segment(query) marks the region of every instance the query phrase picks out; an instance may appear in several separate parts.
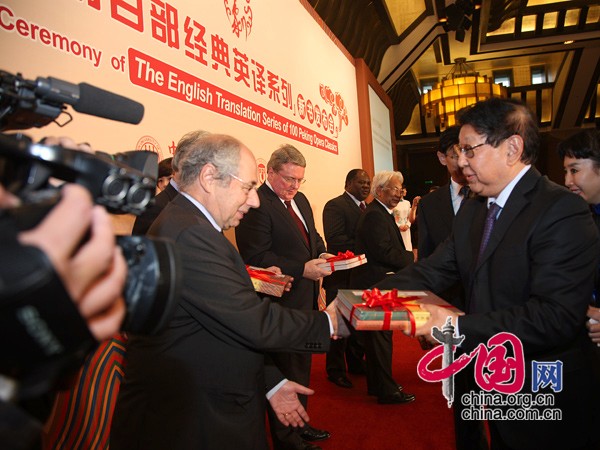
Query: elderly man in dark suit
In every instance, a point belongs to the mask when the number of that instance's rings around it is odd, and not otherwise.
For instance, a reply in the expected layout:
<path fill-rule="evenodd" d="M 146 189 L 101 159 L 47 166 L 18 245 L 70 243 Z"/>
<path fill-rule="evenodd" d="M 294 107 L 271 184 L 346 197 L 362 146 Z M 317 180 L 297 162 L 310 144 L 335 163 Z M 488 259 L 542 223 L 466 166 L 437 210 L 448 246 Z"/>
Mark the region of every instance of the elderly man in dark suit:
<path fill-rule="evenodd" d="M 323 210 L 323 226 L 328 251 L 333 254 L 348 251 L 356 252 L 355 235 L 359 219 L 366 208 L 365 201 L 369 194 L 371 181 L 369 176 L 363 169 L 352 169 L 346 176 L 344 193 L 328 201 Z M 353 373 L 364 373 L 364 348 L 360 342 L 358 333 L 353 333 L 349 338 L 333 341 L 326 357 L 326 370 L 330 381 L 343 388 L 349 388 L 354 387 L 347 376 L 347 371 Z M 338 289 L 348 289 L 350 285 L 350 276 L 352 269 L 334 272 L 323 280 L 323 286 L 326 291 L 326 300 L 328 304 L 335 299 Z"/>
<path fill-rule="evenodd" d="M 310 352 L 327 350 L 331 336 L 338 328 L 338 318 L 333 305 L 325 312 L 291 310 L 257 296 L 240 255 L 221 231 L 236 226 L 250 209 L 258 207 L 256 161 L 249 149 L 233 137 L 196 132 L 190 135 L 189 151 L 181 156 L 179 165 L 181 194 L 168 204 L 149 230 L 150 235 L 171 238 L 176 242 L 182 261 L 182 292 L 176 312 L 167 329 L 155 336 L 130 336 L 124 380 L 120 390 L 111 432 L 111 449 L 172 449 L 268 449 L 265 419 L 265 393 L 279 420 L 287 425 L 302 426 L 308 417 L 296 394 L 311 394 L 311 390 L 287 380 L 272 366 L 265 367 L 264 350 Z"/>
<path fill-rule="evenodd" d="M 357 267 L 351 274 L 351 288 L 368 289 L 387 276 L 413 263 L 413 253 L 406 250 L 400 232 L 393 215 L 393 210 L 402 197 L 403 177 L 400 172 L 382 171 L 374 175 L 371 192 L 374 198 L 359 221 L 356 236 L 356 252 L 366 254 L 367 264 Z M 392 376 L 393 335 L 392 331 L 371 331 L 362 333 L 365 346 L 368 394 L 377 396 L 378 404 L 399 404 L 412 402 L 416 397 L 412 394 L 402 392 L 402 388 Z"/>
<path fill-rule="evenodd" d="M 538 390 L 552 397 L 554 408 L 561 411 L 561 420 L 538 420 L 531 414 L 527 420 L 497 420 L 506 410 L 496 405 L 488 405 L 494 414 L 489 421 L 492 449 L 571 448 L 598 448 L 592 445 L 596 432 L 597 408 L 593 400 L 599 390 L 591 370 L 585 324 L 587 306 L 590 301 L 600 245 L 598 234 L 585 201 L 548 180 L 533 167 L 539 149 L 539 137 L 535 119 L 525 105 L 510 99 L 490 99 L 463 110 L 459 115 L 460 135 L 459 163 L 471 188 L 479 197 L 467 200 L 456 217 L 452 234 L 431 256 L 381 282 L 378 288 L 427 289 L 439 291 L 460 280 L 466 291 L 465 315 L 460 316 L 441 307 L 423 306 L 432 313 L 430 320 L 417 329 L 417 334 L 429 336 L 433 325 L 441 329 L 448 317 L 464 340 L 460 347 L 467 354 L 499 333 L 511 333 L 521 341 L 525 362 L 524 373 L 513 373 L 514 377 L 524 376 L 524 384 L 519 394 L 533 394 Z M 552 384 L 533 385 L 539 373 L 534 370 L 534 362 L 562 367 Z M 533 409 L 541 414 L 547 407 Z"/>
<path fill-rule="evenodd" d="M 319 280 L 331 273 L 329 269 L 318 267 L 331 255 L 327 253 L 324 242 L 315 227 L 313 213 L 307 197 L 298 190 L 304 180 L 306 161 L 302 154 L 292 145 L 285 145 L 273 152 L 267 165 L 267 180 L 258 190 L 261 206 L 249 212 L 236 230 L 236 241 L 242 257 L 247 264 L 262 267 L 276 266 L 281 268 L 282 272 L 295 277 L 291 290 L 281 297 L 280 304 L 291 309 L 310 311 L 318 308 Z M 318 441 L 329 437 L 329 432 L 307 426 L 299 433 L 289 428 L 282 428 L 269 409 L 271 432 L 275 449 L 290 449 L 319 448 L 304 441 Z M 303 385 L 307 386 L 310 380 L 311 362 L 311 354 L 287 353 L 271 354 L 275 363 L 287 378 Z M 300 400 L 306 405 L 307 398 L 303 395 Z"/>

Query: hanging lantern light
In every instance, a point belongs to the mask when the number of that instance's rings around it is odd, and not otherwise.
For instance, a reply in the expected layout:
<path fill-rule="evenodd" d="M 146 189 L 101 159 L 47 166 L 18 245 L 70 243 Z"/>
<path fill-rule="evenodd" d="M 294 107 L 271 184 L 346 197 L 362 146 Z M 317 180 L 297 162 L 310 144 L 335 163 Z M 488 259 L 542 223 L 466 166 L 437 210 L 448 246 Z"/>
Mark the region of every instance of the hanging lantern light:
<path fill-rule="evenodd" d="M 466 58 L 455 58 L 455 64 L 451 70 L 433 89 L 421 95 L 421 105 L 427 117 L 433 116 L 436 123 L 443 127 L 453 126 L 456 122 L 455 115 L 460 109 L 480 101 L 493 97 L 507 98 L 507 88 L 500 84 L 495 84 L 485 75 L 481 76 L 466 64 Z"/>

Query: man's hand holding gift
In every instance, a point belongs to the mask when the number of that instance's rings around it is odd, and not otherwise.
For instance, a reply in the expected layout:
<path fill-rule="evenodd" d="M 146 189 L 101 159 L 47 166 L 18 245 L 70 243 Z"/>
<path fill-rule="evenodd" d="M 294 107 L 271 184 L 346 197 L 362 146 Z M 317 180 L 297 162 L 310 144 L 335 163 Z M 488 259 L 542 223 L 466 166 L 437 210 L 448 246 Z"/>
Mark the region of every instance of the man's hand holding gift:
<path fill-rule="evenodd" d="M 278 266 L 271 266 L 267 268 L 264 269 L 267 271 L 273 272 L 277 275 L 283 275 L 282 271 L 281 270 Z M 291 290 L 293 281 L 294 281 L 294 278 L 290 276 L 290 278 L 286 284 L 284 288 L 284 292 L 288 292 Z"/>
<path fill-rule="evenodd" d="M 342 314 L 339 310 L 338 303 L 339 300 L 337 298 L 329 304 L 325 310 L 329 316 L 331 320 L 334 329 L 332 338 L 335 340 L 342 338 L 350 337 L 350 331 Z"/>
<path fill-rule="evenodd" d="M 303 277 L 315 281 L 317 281 L 324 277 L 329 275 L 332 273 L 330 269 L 325 266 L 327 262 L 326 259 L 335 256 L 328 253 L 322 253 L 319 258 L 310 260 L 305 263 L 304 268 Z"/>
<path fill-rule="evenodd" d="M 429 319 L 424 323 L 416 326 L 414 335 L 417 337 L 422 337 L 432 344 L 437 344 L 438 342 L 432 337 L 431 332 L 432 328 L 436 327 L 440 329 L 446 324 L 447 319 L 450 315 L 452 324 L 456 329 L 458 317 L 465 314 L 464 312 L 442 306 L 421 303 L 420 308 L 430 313 Z M 410 335 L 410 330 L 403 331 L 406 335 Z"/>

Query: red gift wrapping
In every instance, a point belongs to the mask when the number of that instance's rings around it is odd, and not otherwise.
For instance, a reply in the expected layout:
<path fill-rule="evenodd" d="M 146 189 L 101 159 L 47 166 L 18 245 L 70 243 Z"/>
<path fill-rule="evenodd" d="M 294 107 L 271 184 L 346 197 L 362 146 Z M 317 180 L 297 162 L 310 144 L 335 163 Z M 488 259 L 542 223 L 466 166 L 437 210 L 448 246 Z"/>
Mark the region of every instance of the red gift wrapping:
<path fill-rule="evenodd" d="M 382 292 L 378 290 L 369 291 L 346 290 L 342 289 L 338 291 L 339 309 L 346 319 L 358 330 L 379 330 L 398 329 L 414 334 L 416 326 L 428 321 L 430 314 L 420 308 L 420 304 L 432 304 L 454 309 L 458 311 L 442 299 L 428 291 L 401 291 L 395 290 Z"/>
<path fill-rule="evenodd" d="M 287 275 L 279 275 L 273 272 L 247 265 L 246 268 L 250 276 L 256 291 L 275 296 L 282 297 L 286 284 L 290 281 L 291 277 Z"/>
<path fill-rule="evenodd" d="M 378 307 L 382 307 L 384 311 L 384 319 L 383 330 L 390 330 L 392 313 L 392 307 L 404 307 L 410 320 L 410 333 L 411 337 L 414 337 L 416 324 L 412 311 L 403 304 L 407 302 L 421 298 L 417 296 L 398 297 L 398 290 L 394 289 L 383 295 L 377 288 L 373 289 L 364 291 L 362 297 L 365 302 L 357 305 L 353 305 L 350 317 L 350 321 L 352 320 L 357 306 L 366 306 L 370 308 Z"/>
<path fill-rule="evenodd" d="M 338 252 L 338 255 L 326 259 L 327 263 L 325 264 L 320 264 L 320 266 L 326 266 L 333 272 L 339 270 L 344 270 L 352 268 L 366 263 L 367 260 L 364 254 L 359 255 L 355 255 L 352 251 L 349 250 L 345 252 Z M 335 264 L 346 261 L 349 263 L 347 266 Z M 351 262 L 350 260 L 355 260 Z"/>

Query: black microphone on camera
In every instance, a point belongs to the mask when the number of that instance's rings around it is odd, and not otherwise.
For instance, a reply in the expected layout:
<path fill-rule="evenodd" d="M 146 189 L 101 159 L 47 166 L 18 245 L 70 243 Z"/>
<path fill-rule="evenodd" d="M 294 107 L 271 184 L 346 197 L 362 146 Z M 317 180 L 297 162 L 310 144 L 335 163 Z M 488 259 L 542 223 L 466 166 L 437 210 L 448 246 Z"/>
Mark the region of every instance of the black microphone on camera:
<path fill-rule="evenodd" d="M 132 124 L 137 124 L 142 120 L 144 113 L 144 106 L 138 102 L 91 85 L 86 83 L 73 84 L 53 77 L 43 78 L 39 76 L 36 80 L 35 93 L 39 98 L 66 103 L 72 105 L 74 110 L 82 113 Z"/>
<path fill-rule="evenodd" d="M 53 121 L 61 114 L 68 115 L 68 120 L 64 123 L 55 122 L 61 127 L 72 120 L 64 105 L 71 105 L 75 111 L 112 120 L 133 124 L 137 124 L 142 120 L 144 113 L 144 105 L 125 97 L 85 83 L 74 84 L 54 77 L 39 77 L 34 80 L 26 80 L 19 74 L 13 75 L 5 71 L 0 71 L 0 130 L 19 129 L 33 127 L 41 127 Z"/>

